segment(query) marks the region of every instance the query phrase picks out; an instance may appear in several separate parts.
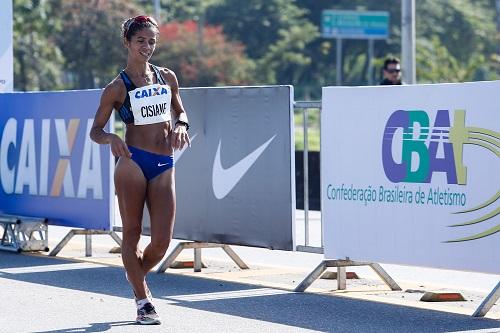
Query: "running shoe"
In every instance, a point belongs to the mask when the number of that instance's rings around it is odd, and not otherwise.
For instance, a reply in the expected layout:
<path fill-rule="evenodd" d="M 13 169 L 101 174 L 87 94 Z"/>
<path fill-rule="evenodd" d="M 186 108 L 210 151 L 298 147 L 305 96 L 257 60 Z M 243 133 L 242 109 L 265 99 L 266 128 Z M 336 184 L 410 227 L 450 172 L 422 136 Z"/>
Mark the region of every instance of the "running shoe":
<path fill-rule="evenodd" d="M 146 303 L 143 307 L 137 310 L 137 315 L 136 322 L 143 325 L 156 325 L 161 324 L 160 318 L 159 317 L 155 310 L 154 306 L 150 303 Z"/>

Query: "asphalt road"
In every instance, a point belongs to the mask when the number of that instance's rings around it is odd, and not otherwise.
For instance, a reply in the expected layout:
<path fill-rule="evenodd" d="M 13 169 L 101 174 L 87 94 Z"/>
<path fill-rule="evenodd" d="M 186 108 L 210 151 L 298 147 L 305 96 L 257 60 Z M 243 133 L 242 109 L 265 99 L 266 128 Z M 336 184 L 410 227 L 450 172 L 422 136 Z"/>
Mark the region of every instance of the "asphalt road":
<path fill-rule="evenodd" d="M 123 268 L 95 263 L 71 261 L 66 259 L 12 253 L 0 251 L 0 332 L 174 332 L 454 332 L 480 330 L 477 332 L 500 332 L 500 321 L 451 313 L 314 293 L 295 293 L 285 290 L 177 274 L 149 274 L 149 284 L 155 298 L 155 305 L 163 320 L 162 326 L 139 326 L 134 323 L 135 309 L 130 291 L 124 276 Z"/>

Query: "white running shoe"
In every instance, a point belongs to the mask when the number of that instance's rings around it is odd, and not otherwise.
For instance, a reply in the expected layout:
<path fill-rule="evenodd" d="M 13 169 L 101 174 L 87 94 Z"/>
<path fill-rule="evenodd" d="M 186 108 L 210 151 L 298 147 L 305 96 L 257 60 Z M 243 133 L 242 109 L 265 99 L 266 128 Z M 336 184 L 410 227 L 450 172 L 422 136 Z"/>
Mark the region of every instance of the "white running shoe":
<path fill-rule="evenodd" d="M 137 310 L 137 315 L 136 322 L 142 325 L 157 325 L 161 324 L 160 318 L 159 317 L 155 310 L 154 306 L 150 303 L 146 303 L 143 307 Z"/>

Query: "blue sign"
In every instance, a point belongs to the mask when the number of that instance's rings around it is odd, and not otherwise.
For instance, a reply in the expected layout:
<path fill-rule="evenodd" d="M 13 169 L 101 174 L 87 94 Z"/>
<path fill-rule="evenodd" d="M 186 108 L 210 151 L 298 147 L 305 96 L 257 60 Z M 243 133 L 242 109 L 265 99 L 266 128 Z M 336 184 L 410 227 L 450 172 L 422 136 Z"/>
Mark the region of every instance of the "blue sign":
<path fill-rule="evenodd" d="M 356 11 L 330 10 L 323 10 L 321 19 L 322 37 L 327 38 L 358 39 L 387 39 L 389 36 L 389 13 L 381 11 L 368 11 L 364 12 Z"/>
<path fill-rule="evenodd" d="M 95 113 L 98 106 L 101 90 L 24 93 L 0 93 L 0 213 L 48 218 L 51 224 L 88 229 L 111 230 L 114 214 L 114 191 L 112 181 L 113 159 L 108 146 L 98 145 L 90 140 L 89 135 Z M 113 117 L 108 124 L 106 130 L 112 126 Z"/>

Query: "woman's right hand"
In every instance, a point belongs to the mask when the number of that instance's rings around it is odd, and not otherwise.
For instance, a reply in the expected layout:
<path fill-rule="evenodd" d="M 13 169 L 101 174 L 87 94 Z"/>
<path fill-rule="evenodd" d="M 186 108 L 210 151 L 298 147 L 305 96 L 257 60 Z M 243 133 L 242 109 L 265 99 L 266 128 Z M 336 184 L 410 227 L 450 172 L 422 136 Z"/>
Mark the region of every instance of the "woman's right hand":
<path fill-rule="evenodd" d="M 90 133 L 90 138 L 95 142 L 99 144 L 109 144 L 113 155 L 120 158 L 121 156 L 130 158 L 132 155 L 124 141 L 116 134 L 104 132 L 104 129 L 112 114 L 114 107 L 119 101 L 123 101 L 127 92 L 125 86 L 119 77 L 118 77 L 105 87 L 101 96 L 100 103 L 95 115 L 93 124 Z"/>
<path fill-rule="evenodd" d="M 110 143 L 112 154 L 117 157 L 121 157 L 121 156 L 129 158 L 132 156 L 127 146 L 123 140 L 117 135 L 115 134 L 110 134 Z"/>

